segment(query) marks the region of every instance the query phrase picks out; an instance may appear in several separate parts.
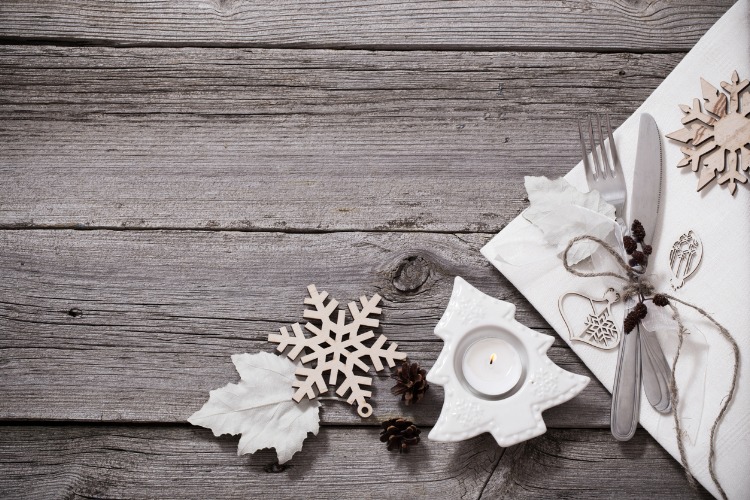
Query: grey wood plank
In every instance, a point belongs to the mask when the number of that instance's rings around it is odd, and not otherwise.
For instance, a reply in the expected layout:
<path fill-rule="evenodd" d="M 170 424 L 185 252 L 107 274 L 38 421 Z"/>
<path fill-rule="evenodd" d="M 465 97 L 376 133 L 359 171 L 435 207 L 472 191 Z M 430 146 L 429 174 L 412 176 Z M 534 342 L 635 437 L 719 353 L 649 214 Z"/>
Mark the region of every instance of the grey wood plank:
<path fill-rule="evenodd" d="M 496 232 L 524 208 L 523 176 L 530 174 L 562 175 L 579 160 L 576 118 L 588 112 L 610 110 L 616 125 L 636 109 L 681 58 L 682 54 L 395 52 L 312 50 L 278 50 L 0 46 L 0 227 L 40 227 L 191 228 L 296 231 L 361 230 Z"/>
<path fill-rule="evenodd" d="M 406 455 L 390 454 L 379 441 L 377 428 L 322 428 L 318 436 L 311 436 L 283 472 L 272 474 L 264 469 L 276 459 L 272 450 L 264 450 L 250 456 L 236 457 L 237 437 L 214 438 L 208 429 L 162 426 L 39 426 L 5 426 L 0 434 L 0 491 L 12 498 L 290 498 L 490 498 L 683 498 L 709 498 L 704 489 L 697 493 L 690 489 L 677 463 L 642 430 L 629 443 L 618 443 L 604 430 L 552 430 L 535 439 L 504 451 L 486 434 L 460 443 L 438 443 L 425 438 Z"/>
<path fill-rule="evenodd" d="M 320 47 L 397 49 L 418 47 L 515 49 L 542 48 L 654 51 L 687 50 L 733 4 L 732 0 L 661 0 L 643 3 L 614 0 L 592 2 L 546 1 L 542 0 L 480 1 L 464 0 L 447 2 L 421 1 L 330 1 L 316 0 L 302 3 L 291 0 L 264 2 L 255 0 L 155 2 L 124 0 L 108 2 L 106 9 L 94 0 L 4 0 L 0 5 L 3 36 L 13 39 L 118 44 Z"/>
<path fill-rule="evenodd" d="M 268 473 L 263 469 L 275 461 L 276 455 L 271 449 L 242 457 L 237 456 L 237 437 L 226 436 L 216 439 L 209 430 L 189 427 L 42 426 L 38 427 L 5 427 L 0 440 L 0 488 L 4 495 L 20 498 L 266 498 L 396 498 L 415 495 L 421 498 L 475 498 L 503 451 L 488 436 L 456 444 L 420 443 L 408 456 L 389 453 L 378 439 L 378 429 L 346 428 L 322 428 L 318 435 L 308 437 L 301 452 L 296 454 L 282 473 Z"/>
<path fill-rule="evenodd" d="M 518 305 L 517 319 L 554 335 L 544 320 L 478 252 L 489 236 L 418 233 L 361 233 L 301 234 L 189 231 L 132 231 L 0 230 L 0 377 L 0 419 L 165 422 L 181 422 L 202 406 L 210 390 L 238 380 L 229 356 L 239 352 L 271 351 L 276 347 L 266 341 L 268 333 L 301 319 L 307 284 L 313 283 L 343 304 L 364 294 L 380 293 L 384 299 L 380 331 L 429 369 L 443 345 L 432 332 L 450 298 L 454 276 L 460 275 L 487 293 Z M 401 414 L 411 415 L 420 423 L 435 422 L 442 404 L 442 390 L 434 386 L 423 403 L 408 410 L 388 392 L 393 383 L 384 372 L 374 381 L 375 416 L 364 422 L 348 404 L 327 400 L 323 413 L 324 423 L 376 424 L 378 420 Z M 601 427 L 608 426 L 609 393 L 594 380 L 577 399 L 544 413 L 549 426 Z M 570 371 L 591 374 L 561 340 L 550 352 L 551 359 Z"/>
<path fill-rule="evenodd" d="M 566 498 L 599 500 L 603 498 L 632 499 L 654 498 L 677 499 L 700 498 L 713 498 L 701 485 L 697 491 L 691 488 L 680 465 L 643 430 L 639 429 L 629 442 L 616 442 L 607 430 L 593 430 L 583 431 L 572 429 L 550 431 L 539 438 L 522 443 L 507 450 L 483 491 L 481 498 L 509 498 L 513 499 Z"/>

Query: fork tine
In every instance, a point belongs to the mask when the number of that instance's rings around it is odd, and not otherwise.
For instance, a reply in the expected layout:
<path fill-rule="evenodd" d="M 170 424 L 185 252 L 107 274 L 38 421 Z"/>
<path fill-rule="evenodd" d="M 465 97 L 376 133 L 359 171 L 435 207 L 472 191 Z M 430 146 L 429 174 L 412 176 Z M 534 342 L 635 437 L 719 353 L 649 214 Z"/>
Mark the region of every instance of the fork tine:
<path fill-rule="evenodd" d="M 599 157 L 597 150 L 597 143 L 596 143 L 593 131 L 593 123 L 590 114 L 588 117 L 588 132 L 591 144 L 592 150 L 592 155 L 594 163 L 595 169 L 595 181 L 601 174 L 603 179 L 605 178 L 604 173 L 601 168 L 600 164 Z"/>
<path fill-rule="evenodd" d="M 600 115 L 597 114 L 596 118 L 597 124 L 597 129 L 600 139 L 600 143 L 601 155 L 603 163 L 603 167 L 605 172 L 605 177 L 608 175 L 614 179 L 614 173 L 610 165 L 609 157 L 605 143 L 606 141 L 605 135 L 601 122 Z M 612 143 L 610 141 L 610 149 Z"/>
<path fill-rule="evenodd" d="M 615 177 L 618 176 L 623 176 L 622 168 L 617 151 L 616 145 L 613 136 L 612 126 L 611 126 L 609 114 L 605 114 L 608 134 L 611 154 L 612 156 Z"/>
<path fill-rule="evenodd" d="M 583 130 L 581 123 L 581 119 L 579 117 L 578 121 L 579 135 L 582 154 L 583 163 L 587 181 L 587 183 L 590 189 L 593 189 L 593 184 L 596 179 L 595 172 L 592 171 L 591 164 L 589 160 Z"/>

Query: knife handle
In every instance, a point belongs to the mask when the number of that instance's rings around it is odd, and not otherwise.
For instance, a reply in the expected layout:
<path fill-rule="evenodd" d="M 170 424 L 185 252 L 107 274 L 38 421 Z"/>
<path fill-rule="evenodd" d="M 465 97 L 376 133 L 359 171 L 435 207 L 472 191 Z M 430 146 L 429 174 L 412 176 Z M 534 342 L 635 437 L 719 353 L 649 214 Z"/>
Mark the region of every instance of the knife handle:
<path fill-rule="evenodd" d="M 637 427 L 640 410 L 641 370 L 641 349 L 639 328 L 637 327 L 628 334 L 624 334 L 621 340 L 612 395 L 611 422 L 611 431 L 616 440 L 626 441 L 632 438 Z"/>
<path fill-rule="evenodd" d="M 672 410 L 670 389 L 671 379 L 671 370 L 655 333 L 645 328 L 641 327 L 641 344 L 643 365 L 642 372 L 644 390 L 647 385 L 647 378 L 649 374 L 646 368 L 650 367 L 654 372 L 650 375 L 654 377 L 660 393 L 660 403 L 657 405 L 652 404 L 655 410 L 666 415 Z M 652 380 L 651 384 L 654 385 Z"/>
<path fill-rule="evenodd" d="M 648 333 L 645 329 L 640 332 L 642 367 L 642 385 L 647 399 L 651 406 L 659 412 L 665 402 L 660 381 L 660 374 L 657 370 L 650 348 L 647 337 Z M 669 397 L 667 392 L 667 401 Z"/>

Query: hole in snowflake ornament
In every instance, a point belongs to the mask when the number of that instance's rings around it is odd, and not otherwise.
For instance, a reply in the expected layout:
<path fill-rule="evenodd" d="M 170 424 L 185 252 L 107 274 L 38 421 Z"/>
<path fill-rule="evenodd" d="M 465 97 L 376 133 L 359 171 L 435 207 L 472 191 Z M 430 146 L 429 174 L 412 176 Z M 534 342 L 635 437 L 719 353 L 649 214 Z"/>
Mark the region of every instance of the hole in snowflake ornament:
<path fill-rule="evenodd" d="M 682 119 L 683 128 L 666 135 L 671 139 L 687 145 L 680 148 L 685 157 L 676 165 L 680 167 L 691 166 L 692 171 L 699 173 L 698 192 L 704 188 L 715 179 L 719 185 L 728 184 L 730 194 L 735 195 L 737 183 L 744 184 L 748 181 L 747 174 L 740 173 L 750 170 L 750 80 L 740 80 L 738 73 L 734 71 L 730 82 L 720 82 L 725 94 L 701 78 L 701 88 L 703 95 L 703 109 L 701 109 L 701 99 L 694 99 L 692 107 L 688 105 L 679 105 L 685 115 Z"/>
<path fill-rule="evenodd" d="M 291 326 L 294 335 L 290 335 L 286 327 L 280 327 L 280 334 L 269 334 L 268 341 L 279 344 L 276 350 L 283 352 L 292 347 L 285 355 L 294 361 L 302 353 L 300 360 L 302 364 L 295 372 L 298 378 L 293 384 L 297 389 L 292 398 L 299 403 L 303 398 L 314 399 L 319 394 L 327 391 L 329 385 L 337 387 L 336 394 L 343 397 L 350 392 L 347 402 L 351 404 L 358 403 L 358 413 L 362 418 L 372 415 L 372 406 L 366 401 L 372 393 L 362 387 L 372 385 L 372 377 L 355 374 L 355 367 L 367 374 L 371 367 L 362 359 L 368 357 L 377 372 L 385 369 L 382 360 L 390 367 L 395 367 L 395 361 L 405 359 L 407 354 L 397 351 L 397 344 L 392 342 L 387 349 L 382 348 L 388 339 L 382 334 L 369 346 L 365 343 L 375 336 L 372 330 L 360 332 L 361 327 L 378 327 L 379 320 L 369 316 L 380 314 L 381 310 L 378 306 L 381 298 L 377 293 L 370 299 L 360 296 L 361 310 L 354 301 L 347 304 L 353 321 L 346 323 L 346 312 L 337 309 L 339 302 L 331 298 L 326 304 L 327 292 L 318 292 L 315 285 L 308 285 L 309 297 L 304 300 L 305 305 L 314 307 L 305 309 L 303 317 L 318 322 L 319 326 L 309 322 L 303 327 L 313 335 L 307 338 L 298 322 Z M 343 381 L 339 383 L 339 375 L 343 375 Z M 338 313 L 334 322 L 333 314 Z M 326 382 L 325 373 L 329 375 Z"/>

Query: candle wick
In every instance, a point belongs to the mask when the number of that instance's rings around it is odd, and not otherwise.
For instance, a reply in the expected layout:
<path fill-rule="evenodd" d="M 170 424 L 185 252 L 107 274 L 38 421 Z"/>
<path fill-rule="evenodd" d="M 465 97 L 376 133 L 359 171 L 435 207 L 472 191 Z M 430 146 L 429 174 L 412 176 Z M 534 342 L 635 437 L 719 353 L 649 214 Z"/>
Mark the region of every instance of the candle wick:
<path fill-rule="evenodd" d="M 490 357 L 490 364 L 493 364 L 495 359 L 496 359 L 496 355 L 494 352 Z"/>

